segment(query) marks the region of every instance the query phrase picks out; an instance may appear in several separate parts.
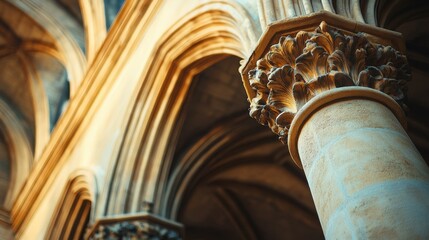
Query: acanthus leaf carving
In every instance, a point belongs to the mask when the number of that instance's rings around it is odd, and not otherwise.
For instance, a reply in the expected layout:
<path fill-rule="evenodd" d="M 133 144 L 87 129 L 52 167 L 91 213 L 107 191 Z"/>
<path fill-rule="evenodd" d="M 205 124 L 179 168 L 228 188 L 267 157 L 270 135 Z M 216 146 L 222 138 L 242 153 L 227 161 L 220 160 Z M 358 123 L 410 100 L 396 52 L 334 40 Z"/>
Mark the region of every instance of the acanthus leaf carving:
<path fill-rule="evenodd" d="M 256 93 L 250 104 L 250 115 L 263 125 L 268 125 L 272 131 L 278 135 L 280 140 L 285 144 L 290 125 L 297 111 L 315 96 L 330 89 L 349 86 L 359 86 L 372 88 L 388 94 L 401 105 L 405 96 L 406 84 L 410 77 L 410 70 L 405 56 L 390 46 L 386 46 L 371 42 L 364 33 L 347 34 L 323 22 L 314 32 L 299 31 L 295 37 L 289 36 L 282 36 L 276 44 L 272 45 L 264 57 L 258 60 L 255 68 L 249 72 L 250 85 Z"/>

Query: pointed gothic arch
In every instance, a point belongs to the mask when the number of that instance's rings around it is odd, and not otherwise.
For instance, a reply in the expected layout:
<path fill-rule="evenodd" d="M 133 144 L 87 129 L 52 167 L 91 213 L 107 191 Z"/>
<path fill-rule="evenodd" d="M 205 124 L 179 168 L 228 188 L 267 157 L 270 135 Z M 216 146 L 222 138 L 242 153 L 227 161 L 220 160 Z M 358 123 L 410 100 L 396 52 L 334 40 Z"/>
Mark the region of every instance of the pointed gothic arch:
<path fill-rule="evenodd" d="M 2 207 L 7 210 L 10 211 L 15 200 L 30 171 L 33 160 L 33 154 L 25 131 L 19 123 L 20 121 L 14 112 L 4 100 L 0 98 L 0 131 L 4 136 L 7 143 L 11 158 L 10 160 L 11 164 L 11 177 L 9 186 L 4 203 Z"/>
<path fill-rule="evenodd" d="M 71 174 L 67 183 L 60 197 L 60 201 L 57 205 L 52 218 L 45 239 L 81 239 L 84 237 L 86 229 L 88 223 L 94 221 L 94 217 L 91 213 L 97 201 L 97 186 L 95 177 L 92 172 L 85 170 L 77 170 Z"/>
<path fill-rule="evenodd" d="M 5 1 L 7 2 L 24 13 L 29 17 L 32 18 L 35 23 L 43 27 L 53 40 L 52 45 L 56 51 L 48 51 L 48 53 L 54 53 L 57 58 L 65 67 L 68 73 L 70 84 L 70 95 L 73 96 L 80 85 L 85 71 L 87 67 L 87 61 L 81 48 L 84 43 L 83 28 L 72 23 L 74 22 L 69 22 L 69 24 L 64 24 L 58 23 L 67 15 L 63 15 L 56 5 L 50 2 L 42 3 L 35 1 Z"/>
<path fill-rule="evenodd" d="M 114 214 L 137 211 L 143 209 L 142 202 L 154 202 L 159 195 L 167 173 L 170 167 L 172 154 L 171 150 L 174 125 L 193 77 L 200 72 L 216 62 L 228 56 L 237 56 L 242 58 L 249 54 L 250 47 L 256 40 L 255 32 L 245 31 L 242 24 L 251 26 L 254 24 L 252 19 L 240 5 L 223 1 L 216 1 L 195 8 L 163 35 L 151 56 L 150 64 L 146 67 L 140 81 L 140 87 L 137 97 L 133 103 L 133 114 L 130 118 L 122 145 L 122 149 L 115 163 L 111 166 L 112 176 L 111 182 L 106 182 L 109 190 L 106 210 L 106 214 Z M 127 188 L 126 192 L 120 191 Z"/>

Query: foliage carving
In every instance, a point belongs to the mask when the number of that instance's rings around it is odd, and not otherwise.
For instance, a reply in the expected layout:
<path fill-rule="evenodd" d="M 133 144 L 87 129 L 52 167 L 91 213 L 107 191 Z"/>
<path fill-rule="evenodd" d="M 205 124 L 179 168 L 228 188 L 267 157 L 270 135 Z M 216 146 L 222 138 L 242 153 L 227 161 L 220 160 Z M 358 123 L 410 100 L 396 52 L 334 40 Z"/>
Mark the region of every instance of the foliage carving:
<path fill-rule="evenodd" d="M 264 57 L 258 60 L 255 68 L 249 72 L 250 85 L 256 93 L 250 104 L 250 115 L 263 125 L 268 125 L 274 133 L 278 134 L 281 141 L 285 144 L 290 125 L 297 111 L 315 96 L 323 92 L 334 88 L 350 86 L 359 86 L 372 88 L 387 94 L 401 104 L 405 96 L 406 84 L 410 78 L 410 70 L 405 56 L 390 46 L 386 46 L 370 42 L 364 33 L 350 34 L 345 34 L 339 30 L 322 22 L 314 32 L 298 32 L 295 37 L 289 36 L 282 36 L 277 44 L 272 45 Z"/>

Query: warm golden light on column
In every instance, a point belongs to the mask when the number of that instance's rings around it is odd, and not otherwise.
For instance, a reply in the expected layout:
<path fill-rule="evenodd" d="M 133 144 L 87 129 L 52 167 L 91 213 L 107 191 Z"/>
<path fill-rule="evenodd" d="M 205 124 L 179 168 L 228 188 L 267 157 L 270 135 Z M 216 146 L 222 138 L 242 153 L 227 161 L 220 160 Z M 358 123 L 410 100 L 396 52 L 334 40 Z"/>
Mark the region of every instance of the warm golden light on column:
<path fill-rule="evenodd" d="M 428 237 L 429 222 L 425 220 L 429 211 L 429 169 L 402 127 L 405 122 L 405 117 L 399 105 L 387 95 L 368 88 L 356 87 L 347 87 L 330 90 L 316 97 L 306 104 L 296 115 L 290 128 L 288 141 L 291 154 L 297 163 L 301 164 L 306 174 L 326 239 L 356 238 L 361 239 L 378 239 L 386 237 L 394 239 L 416 239 Z"/>
<path fill-rule="evenodd" d="M 267 125 L 288 146 L 293 160 L 305 171 L 326 239 L 376 239 L 388 237 L 394 239 L 424 239 L 429 237 L 429 223 L 424 220 L 429 211 L 429 169 L 404 130 L 406 123 L 404 114 L 401 108 L 405 94 L 405 84 L 411 78 L 406 56 L 391 46 L 402 48 L 400 37 L 396 33 L 351 21 L 326 13 L 277 23 L 268 29 L 242 70 L 243 81 L 250 101 L 250 115 L 263 125 Z M 315 27 L 317 20 L 321 25 Z"/>

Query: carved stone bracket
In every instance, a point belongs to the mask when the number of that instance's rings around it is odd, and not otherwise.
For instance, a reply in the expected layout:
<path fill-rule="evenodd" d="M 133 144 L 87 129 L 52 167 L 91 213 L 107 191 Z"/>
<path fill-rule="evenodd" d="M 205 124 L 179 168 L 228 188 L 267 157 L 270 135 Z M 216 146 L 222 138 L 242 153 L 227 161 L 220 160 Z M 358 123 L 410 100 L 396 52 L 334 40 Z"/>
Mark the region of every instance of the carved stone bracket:
<path fill-rule="evenodd" d="M 311 99 L 322 92 L 338 87 L 355 86 L 369 87 L 386 93 L 400 104 L 405 97 L 406 83 L 410 78 L 410 70 L 405 56 L 392 47 L 372 42 L 366 33 L 353 33 L 335 28 L 323 21 L 314 31 L 300 31 L 294 36 L 281 36 L 277 43 L 271 46 L 263 57 L 257 60 L 256 67 L 247 72 L 247 78 L 254 93 L 250 100 L 250 115 L 263 125 L 268 125 L 274 133 L 278 134 L 281 141 L 285 144 L 290 125 L 297 111 Z"/>
<path fill-rule="evenodd" d="M 88 233 L 87 238 L 95 240 L 104 239 L 114 240 L 118 239 L 137 239 L 160 240 L 179 240 L 183 239 L 183 227 L 181 224 L 173 222 L 169 220 L 158 217 L 148 213 L 138 215 L 134 215 L 100 219 L 94 225 Z"/>

